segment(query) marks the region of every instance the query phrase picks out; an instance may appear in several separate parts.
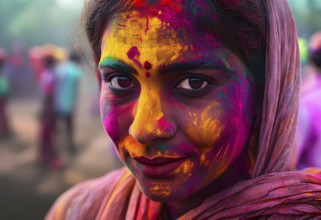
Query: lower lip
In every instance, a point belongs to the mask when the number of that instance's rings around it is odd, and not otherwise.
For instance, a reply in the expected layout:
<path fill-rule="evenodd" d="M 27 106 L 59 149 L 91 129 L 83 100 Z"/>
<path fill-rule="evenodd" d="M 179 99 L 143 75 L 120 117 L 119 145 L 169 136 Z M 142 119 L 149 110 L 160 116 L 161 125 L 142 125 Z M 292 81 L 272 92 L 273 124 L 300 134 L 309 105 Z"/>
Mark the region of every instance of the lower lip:
<path fill-rule="evenodd" d="M 184 159 L 173 162 L 160 165 L 150 165 L 140 164 L 141 170 L 143 175 L 150 178 L 163 178 L 171 176 L 176 169 L 185 161 L 185 157 Z"/>

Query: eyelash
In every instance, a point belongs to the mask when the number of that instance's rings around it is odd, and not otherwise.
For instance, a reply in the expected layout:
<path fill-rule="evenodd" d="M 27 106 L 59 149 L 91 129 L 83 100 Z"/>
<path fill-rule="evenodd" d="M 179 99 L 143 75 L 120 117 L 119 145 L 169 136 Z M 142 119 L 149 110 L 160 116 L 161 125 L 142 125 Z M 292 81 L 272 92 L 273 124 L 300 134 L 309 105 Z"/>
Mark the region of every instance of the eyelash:
<path fill-rule="evenodd" d="M 190 97 L 197 97 L 207 93 L 212 85 L 216 82 L 211 78 L 198 74 L 185 74 L 181 76 L 175 85 L 174 89 L 174 93 Z M 102 74 L 102 80 L 104 83 L 108 83 L 110 90 L 117 96 L 124 96 L 132 94 L 133 92 L 139 85 L 137 81 L 131 77 L 123 74 L 115 73 L 110 73 L 108 74 Z M 130 85 L 126 81 L 127 85 L 123 89 L 118 86 L 120 88 L 116 88 L 115 85 L 113 87 L 112 82 L 116 78 L 119 80 L 114 82 L 119 84 L 122 77 L 130 80 Z M 196 84 L 199 88 L 192 88 L 192 80 L 195 80 Z M 184 86 L 188 86 L 191 88 L 184 88 Z"/>

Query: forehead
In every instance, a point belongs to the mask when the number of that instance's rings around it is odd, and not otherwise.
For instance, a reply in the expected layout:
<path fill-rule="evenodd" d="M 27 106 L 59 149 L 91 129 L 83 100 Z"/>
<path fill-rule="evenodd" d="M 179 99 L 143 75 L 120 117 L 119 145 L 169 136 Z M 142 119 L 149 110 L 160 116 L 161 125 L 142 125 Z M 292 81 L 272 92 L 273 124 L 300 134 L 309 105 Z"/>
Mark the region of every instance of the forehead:
<path fill-rule="evenodd" d="M 110 23 L 106 30 L 102 39 L 102 46 L 101 44 L 102 54 L 101 61 L 108 57 L 118 58 L 124 61 L 130 59 L 129 53 L 133 47 L 137 48 L 136 55 L 142 60 L 148 60 L 152 62 L 158 62 L 163 61 L 167 62 L 178 61 L 184 59 L 188 59 L 196 56 L 203 57 L 221 49 L 220 45 L 216 40 L 214 35 L 200 30 L 183 14 L 173 10 L 169 11 L 166 7 L 151 11 L 145 9 L 128 12 L 120 15 Z"/>

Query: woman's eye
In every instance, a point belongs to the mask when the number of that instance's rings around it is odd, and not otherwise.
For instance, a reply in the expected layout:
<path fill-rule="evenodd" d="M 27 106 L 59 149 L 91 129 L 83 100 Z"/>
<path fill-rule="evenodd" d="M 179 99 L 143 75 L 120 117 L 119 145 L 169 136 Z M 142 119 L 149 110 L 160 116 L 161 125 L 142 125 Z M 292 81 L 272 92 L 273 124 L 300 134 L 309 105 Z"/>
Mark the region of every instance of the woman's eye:
<path fill-rule="evenodd" d="M 122 90 L 128 89 L 134 86 L 134 84 L 133 80 L 128 77 L 122 76 L 115 76 L 108 80 L 109 81 L 109 85 L 111 89 Z"/>
<path fill-rule="evenodd" d="M 198 90 L 203 88 L 207 86 L 208 84 L 208 82 L 198 77 L 188 77 L 179 83 L 176 87 L 177 88 L 179 88 L 189 90 Z"/>

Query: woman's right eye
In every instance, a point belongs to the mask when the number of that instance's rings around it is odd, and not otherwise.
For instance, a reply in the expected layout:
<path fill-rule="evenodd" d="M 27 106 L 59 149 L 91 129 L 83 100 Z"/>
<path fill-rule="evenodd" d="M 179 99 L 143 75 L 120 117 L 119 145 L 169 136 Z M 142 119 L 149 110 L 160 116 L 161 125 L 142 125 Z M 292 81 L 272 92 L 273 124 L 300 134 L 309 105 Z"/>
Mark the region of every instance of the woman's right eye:
<path fill-rule="evenodd" d="M 107 78 L 107 81 L 109 85 L 110 89 L 115 90 L 126 90 L 134 87 L 135 85 L 133 81 L 130 77 L 122 76 L 112 76 L 111 78 L 110 76 L 108 80 Z"/>
<path fill-rule="evenodd" d="M 110 89 L 116 91 L 122 91 L 130 89 L 136 86 L 135 85 L 134 81 L 129 77 L 120 75 L 115 75 L 113 76 L 105 76 L 103 77 L 105 82 L 108 83 Z"/>

